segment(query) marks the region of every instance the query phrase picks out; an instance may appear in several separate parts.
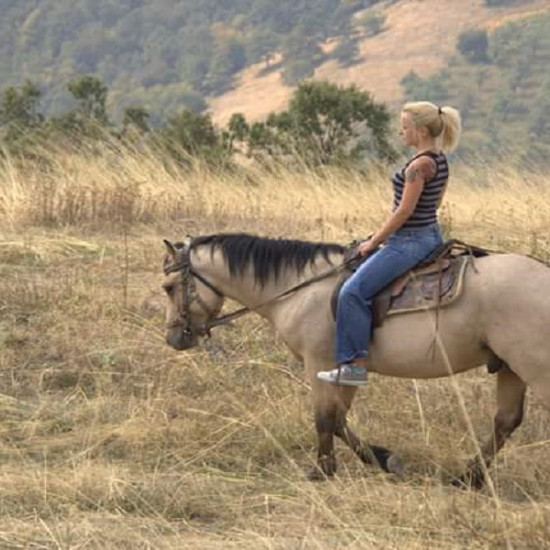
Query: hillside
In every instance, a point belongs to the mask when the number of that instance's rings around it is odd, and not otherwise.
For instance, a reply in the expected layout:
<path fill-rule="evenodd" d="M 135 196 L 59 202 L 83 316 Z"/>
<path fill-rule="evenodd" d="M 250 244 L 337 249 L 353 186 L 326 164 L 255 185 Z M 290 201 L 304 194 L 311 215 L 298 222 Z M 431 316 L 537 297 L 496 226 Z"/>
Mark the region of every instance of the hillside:
<path fill-rule="evenodd" d="M 270 113 L 283 111 L 299 83 L 311 78 L 368 91 L 395 112 L 402 101 L 424 99 L 457 107 L 462 113 L 465 135 L 457 152 L 459 156 L 503 157 L 519 165 L 547 166 L 550 153 L 550 3 L 546 0 L 337 0 L 282 0 L 276 4 L 266 0 L 239 0 L 231 3 L 209 0 L 196 6 L 193 0 L 164 0 L 161 4 L 152 0 L 134 0 L 125 4 L 114 4 L 109 0 L 45 0 L 20 3 L 9 0 L 0 23 L 0 79 L 5 87 L 0 98 L 0 130 L 5 137 L 22 122 L 21 112 L 37 127 L 54 118 L 55 127 L 75 128 L 70 113 L 82 108 L 81 83 L 92 79 L 101 98 L 103 121 L 112 128 L 126 124 L 128 111 L 143 118 L 142 128 L 157 130 L 187 111 L 210 114 L 216 127 L 210 132 L 223 137 L 230 116 L 240 112 L 250 122 L 263 119 Z M 19 87 L 36 100 L 32 108 L 15 105 Z"/>
<path fill-rule="evenodd" d="M 541 12 L 550 13 L 550 3 L 546 0 L 523 0 L 506 7 L 494 8 L 486 7 L 484 0 L 402 0 L 386 2 L 368 9 L 383 12 L 387 17 L 384 31 L 377 35 L 360 39 L 360 59 L 352 67 L 342 67 L 334 60 L 330 60 L 315 70 L 314 78 L 325 79 L 344 85 L 353 84 L 372 93 L 377 100 L 396 105 L 403 100 L 404 95 L 400 80 L 413 69 L 420 77 L 426 77 L 447 66 L 449 56 L 456 54 L 456 44 L 458 35 L 465 30 L 475 28 L 487 28 L 490 32 L 503 24 Z M 209 101 L 209 107 L 215 121 L 223 126 L 233 112 L 241 112 L 251 119 L 260 119 L 272 111 L 283 109 L 292 93 L 292 88 L 283 84 L 280 67 L 275 66 L 271 71 L 265 71 L 264 63 L 245 68 L 238 76 L 234 88 L 225 94 Z"/>
<path fill-rule="evenodd" d="M 62 111 L 71 103 L 65 87 L 72 77 L 82 74 L 93 74 L 102 79 L 109 88 L 111 107 L 119 113 L 127 105 L 145 105 L 157 119 L 172 114 L 184 105 L 198 111 L 204 107 L 204 96 L 221 94 L 230 87 L 234 75 L 244 67 L 283 51 L 292 64 L 299 56 L 304 64 L 294 75 L 309 74 L 322 53 L 318 45 L 330 36 L 346 35 L 353 13 L 380 0 L 280 0 L 275 3 L 265 0 L 234 0 L 228 3 L 217 0 L 127 0 L 123 2 L 108 0 L 3 0 L 0 22 L 0 80 L 3 86 L 21 86 L 28 78 L 41 86 L 44 111 L 49 115 Z"/>

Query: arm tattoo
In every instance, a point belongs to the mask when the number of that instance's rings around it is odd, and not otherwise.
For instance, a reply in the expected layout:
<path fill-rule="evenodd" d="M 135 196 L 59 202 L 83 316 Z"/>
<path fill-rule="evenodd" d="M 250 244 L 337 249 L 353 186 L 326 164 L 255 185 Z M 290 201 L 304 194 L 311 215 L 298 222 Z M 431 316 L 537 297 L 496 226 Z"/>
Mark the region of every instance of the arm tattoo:
<path fill-rule="evenodd" d="M 405 175 L 405 182 L 411 182 L 416 180 L 420 177 L 424 183 L 428 181 L 434 177 L 436 170 L 435 163 L 432 161 L 428 162 L 424 162 L 416 163 L 412 166 L 407 169 Z"/>
<path fill-rule="evenodd" d="M 405 173 L 405 182 L 411 182 L 416 180 L 421 173 L 420 169 L 417 167 L 412 167 L 408 169 L 407 169 Z"/>

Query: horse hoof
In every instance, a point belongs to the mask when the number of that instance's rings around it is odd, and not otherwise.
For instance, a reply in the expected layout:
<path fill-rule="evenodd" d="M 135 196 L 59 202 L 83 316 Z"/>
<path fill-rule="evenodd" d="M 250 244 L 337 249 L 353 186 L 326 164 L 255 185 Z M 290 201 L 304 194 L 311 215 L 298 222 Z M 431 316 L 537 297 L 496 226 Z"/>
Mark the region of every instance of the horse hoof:
<path fill-rule="evenodd" d="M 455 487 L 459 489 L 467 489 L 468 487 L 462 476 L 458 477 L 452 478 L 450 482 L 451 486 Z"/>
<path fill-rule="evenodd" d="M 313 467 L 306 472 L 306 478 L 308 481 L 315 482 L 326 481 L 333 477 L 333 474 L 328 474 L 323 471 L 317 467 Z"/>
<path fill-rule="evenodd" d="M 451 481 L 451 485 L 460 489 L 466 490 L 467 489 L 481 490 L 485 484 L 484 475 L 473 472 L 469 472 L 471 473 L 466 473 L 461 476 L 453 478 Z"/>
<path fill-rule="evenodd" d="M 401 478 L 404 477 L 405 471 L 405 466 L 402 460 L 397 456 L 397 455 L 393 454 L 388 457 L 386 464 L 387 471 L 396 475 Z"/>

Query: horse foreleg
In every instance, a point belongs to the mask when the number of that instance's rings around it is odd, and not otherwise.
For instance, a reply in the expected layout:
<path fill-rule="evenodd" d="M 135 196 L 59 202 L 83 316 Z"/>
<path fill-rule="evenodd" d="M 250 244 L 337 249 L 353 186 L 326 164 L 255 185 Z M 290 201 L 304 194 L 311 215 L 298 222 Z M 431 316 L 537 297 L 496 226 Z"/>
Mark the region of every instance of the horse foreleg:
<path fill-rule="evenodd" d="M 453 485 L 472 487 L 478 489 L 484 486 L 485 480 L 484 472 L 491 463 L 497 453 L 514 431 L 521 423 L 523 416 L 526 385 L 510 368 L 506 366 L 497 373 L 497 410 L 494 420 L 493 434 L 481 447 L 481 456 L 477 456 L 470 461 L 464 474 L 452 481 Z"/>
<path fill-rule="evenodd" d="M 334 449 L 334 436 L 339 437 L 365 464 L 377 464 L 385 471 L 401 475 L 403 471 L 403 465 L 399 458 L 385 447 L 366 444 L 348 427 L 346 417 L 358 388 L 332 386 L 322 382 L 314 382 L 314 396 L 315 424 L 318 436 L 318 450 L 316 466 L 308 472 L 308 479 L 313 481 L 322 480 L 333 476 L 336 472 L 337 467 Z"/>
<path fill-rule="evenodd" d="M 318 449 L 316 466 L 310 470 L 307 474 L 308 479 L 312 481 L 324 480 L 328 477 L 332 477 L 336 472 L 336 460 L 334 450 L 334 436 L 337 430 L 336 426 L 339 416 L 339 405 L 336 396 L 336 388 L 327 385 L 325 382 L 314 381 L 314 409 L 315 423 L 318 439 Z"/>
<path fill-rule="evenodd" d="M 385 447 L 374 445 L 370 445 L 364 442 L 351 430 L 347 424 L 346 414 L 350 408 L 357 389 L 354 387 L 341 387 L 340 389 L 342 408 L 342 413 L 337 420 L 335 433 L 360 459 L 364 464 L 375 464 L 385 471 L 391 473 L 402 475 L 404 467 L 401 461 L 398 457 Z"/>

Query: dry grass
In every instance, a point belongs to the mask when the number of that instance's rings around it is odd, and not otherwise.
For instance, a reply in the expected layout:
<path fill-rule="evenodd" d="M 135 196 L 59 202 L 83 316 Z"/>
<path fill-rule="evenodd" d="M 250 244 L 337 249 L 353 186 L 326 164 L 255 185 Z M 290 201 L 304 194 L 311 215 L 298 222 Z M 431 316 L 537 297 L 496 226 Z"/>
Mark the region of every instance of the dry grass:
<path fill-rule="evenodd" d="M 44 548 L 284 548 L 485 549 L 550 547 L 550 475 L 549 416 L 539 403 L 530 400 L 526 420 L 491 469 L 496 493 L 451 490 L 447 480 L 461 469 L 475 448 L 453 384 L 448 380 L 417 382 L 374 377 L 357 399 L 351 420 L 363 435 L 398 452 L 409 465 L 404 481 L 363 466 L 345 448 L 338 446 L 339 476 L 331 483 L 309 484 L 302 474 L 314 459 L 315 440 L 308 390 L 301 367 L 293 362 L 273 330 L 254 315 L 218 332 L 198 350 L 176 354 L 163 343 L 160 286 L 161 239 L 216 231 L 244 230 L 265 235 L 345 242 L 369 232 L 386 214 L 389 197 L 387 170 L 373 170 L 369 176 L 345 172 L 264 174 L 251 170 L 215 175 L 198 166 L 185 175 L 145 152 L 93 155 L 83 151 L 78 154 L 53 154 L 47 168 L 6 163 L 0 169 L 0 492 L 0 548 Z M 491 170 L 483 165 L 457 168 L 441 218 L 455 237 L 490 247 L 532 253 L 545 257 L 549 255 L 550 181 L 546 175 Z M 482 370 L 457 377 L 470 419 L 481 438 L 489 434 L 495 381 Z"/>

